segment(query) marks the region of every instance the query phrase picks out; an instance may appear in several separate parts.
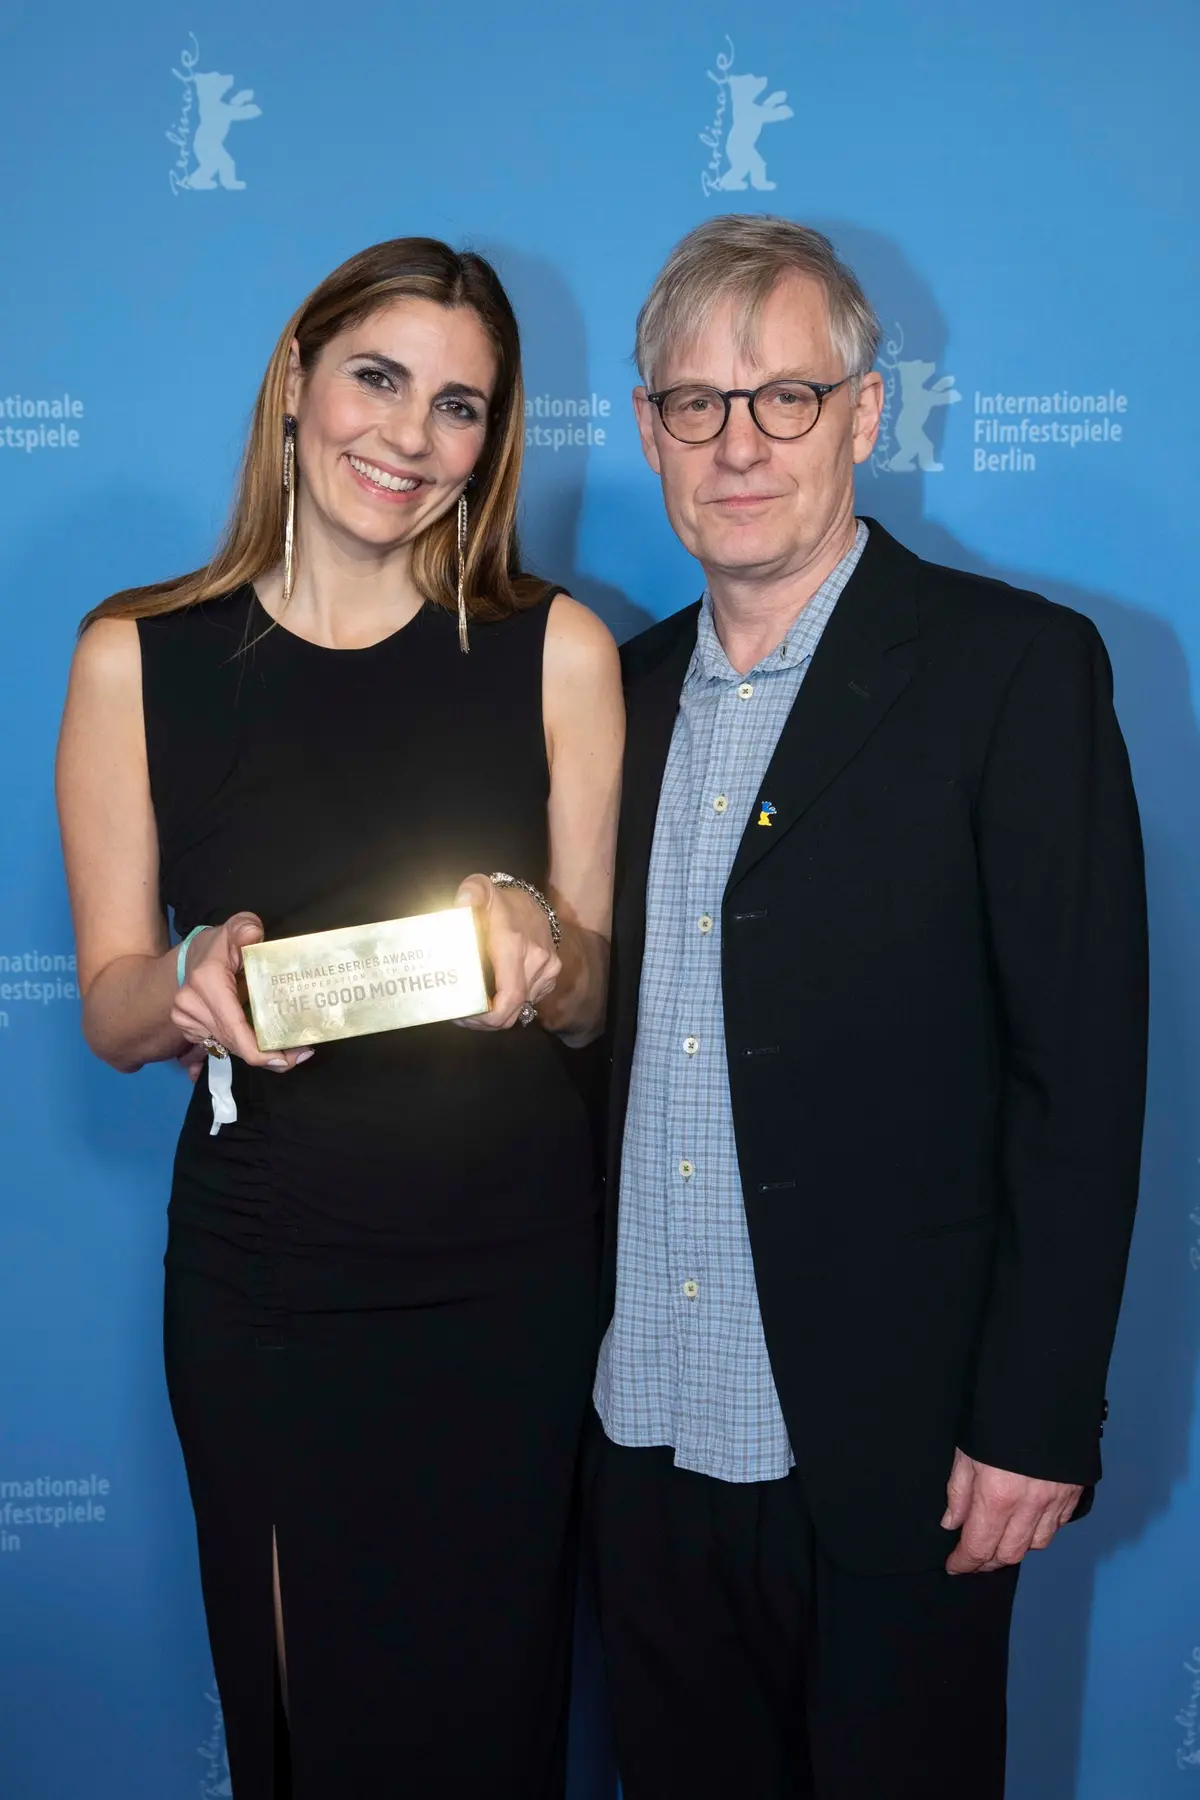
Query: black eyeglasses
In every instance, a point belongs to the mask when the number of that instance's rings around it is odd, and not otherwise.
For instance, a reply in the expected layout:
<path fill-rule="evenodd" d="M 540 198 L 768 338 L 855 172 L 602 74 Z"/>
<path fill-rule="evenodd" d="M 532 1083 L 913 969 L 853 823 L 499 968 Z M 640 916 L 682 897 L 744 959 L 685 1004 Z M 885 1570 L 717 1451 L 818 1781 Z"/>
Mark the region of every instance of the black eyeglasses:
<path fill-rule="evenodd" d="M 852 378 L 846 377 L 835 383 L 784 380 L 771 382 L 752 390 L 737 389 L 724 391 L 700 384 L 684 384 L 646 396 L 655 405 L 668 432 L 679 441 L 696 444 L 717 439 L 728 423 L 733 398 L 746 398 L 753 423 L 768 437 L 781 440 L 796 440 L 811 431 L 819 421 L 824 400 Z"/>

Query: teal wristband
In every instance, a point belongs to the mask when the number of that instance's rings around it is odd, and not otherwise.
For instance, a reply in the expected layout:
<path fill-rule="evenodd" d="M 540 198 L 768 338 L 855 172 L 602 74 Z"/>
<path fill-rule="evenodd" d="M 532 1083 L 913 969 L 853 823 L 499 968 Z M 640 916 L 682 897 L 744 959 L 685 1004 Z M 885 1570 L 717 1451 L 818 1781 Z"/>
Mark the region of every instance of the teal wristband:
<path fill-rule="evenodd" d="M 193 939 L 202 932 L 212 927 L 202 924 L 193 928 L 181 942 L 178 948 L 176 967 L 177 977 L 177 986 L 181 988 L 186 979 L 186 961 L 188 948 Z"/>

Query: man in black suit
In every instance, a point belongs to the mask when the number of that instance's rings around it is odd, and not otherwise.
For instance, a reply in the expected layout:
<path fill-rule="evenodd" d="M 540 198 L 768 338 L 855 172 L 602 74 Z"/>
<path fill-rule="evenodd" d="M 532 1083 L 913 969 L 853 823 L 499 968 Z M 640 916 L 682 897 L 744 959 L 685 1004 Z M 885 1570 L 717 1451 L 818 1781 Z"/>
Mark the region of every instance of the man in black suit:
<path fill-rule="evenodd" d="M 625 647 L 628 734 L 613 946 L 613 1074 L 606 1322 L 586 1495 L 625 1800 L 996 1800 L 1003 1794 L 1007 1643 L 1019 1563 L 1090 1501 L 1138 1179 L 1147 1005 L 1144 887 L 1138 819 L 1102 641 L 1088 619 L 1028 593 L 923 562 L 854 510 L 853 468 L 872 454 L 882 406 L 877 323 L 857 281 L 820 235 L 779 219 L 735 215 L 706 223 L 677 246 L 639 316 L 637 418 L 673 527 L 708 578 L 705 597 Z"/>

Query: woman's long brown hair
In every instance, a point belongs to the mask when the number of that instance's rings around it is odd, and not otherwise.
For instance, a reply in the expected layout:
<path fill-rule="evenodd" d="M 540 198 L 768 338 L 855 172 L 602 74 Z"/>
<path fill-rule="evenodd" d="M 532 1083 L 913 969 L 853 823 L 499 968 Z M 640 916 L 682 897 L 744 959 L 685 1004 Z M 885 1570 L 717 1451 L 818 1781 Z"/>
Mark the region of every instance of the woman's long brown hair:
<path fill-rule="evenodd" d="M 302 371 L 309 371 L 330 339 L 403 297 L 419 297 L 447 307 L 468 307 L 476 313 L 496 352 L 498 368 L 484 447 L 475 471 L 464 585 L 468 612 L 476 619 L 496 619 L 532 603 L 547 593 L 547 584 L 521 571 L 516 530 L 516 510 L 525 431 L 519 333 L 512 306 L 494 268 L 472 252 L 459 253 L 436 239 L 416 237 L 388 241 L 364 250 L 336 269 L 312 292 L 281 333 L 262 380 L 243 457 L 231 518 L 212 559 L 202 568 L 166 581 L 120 591 L 88 613 L 80 629 L 102 618 L 138 619 L 179 610 L 252 583 L 280 564 L 284 534 L 283 447 L 284 400 L 291 343 L 297 340 Z M 451 508 L 420 535 L 413 545 L 412 574 L 423 598 L 452 611 L 457 606 L 457 546 L 455 509 Z"/>

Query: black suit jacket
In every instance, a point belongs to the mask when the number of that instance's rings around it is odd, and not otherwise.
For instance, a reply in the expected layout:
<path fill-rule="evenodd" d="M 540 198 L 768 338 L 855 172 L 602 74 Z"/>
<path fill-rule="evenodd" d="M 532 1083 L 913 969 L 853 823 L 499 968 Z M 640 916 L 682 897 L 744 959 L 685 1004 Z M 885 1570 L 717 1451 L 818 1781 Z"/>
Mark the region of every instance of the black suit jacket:
<path fill-rule="evenodd" d="M 777 810 L 768 828 L 748 818 L 722 904 L 722 975 L 733 1119 L 760 1305 L 776 1386 L 818 1535 L 837 1562 L 867 1572 L 936 1566 L 951 1546 L 939 1523 L 955 1444 L 980 1461 L 1033 1476 L 1091 1485 L 1099 1476 L 1104 1391 L 1137 1192 L 1144 1095 L 1147 970 L 1143 865 L 1137 812 L 1103 641 L 1087 618 L 1023 591 L 920 561 L 871 521 L 869 543 L 832 615 L 761 786 Z M 625 646 L 628 730 L 613 946 L 612 1063 L 605 1316 L 614 1304 L 619 1158 L 637 1022 L 648 867 L 659 789 L 699 610 L 692 605 Z"/>

